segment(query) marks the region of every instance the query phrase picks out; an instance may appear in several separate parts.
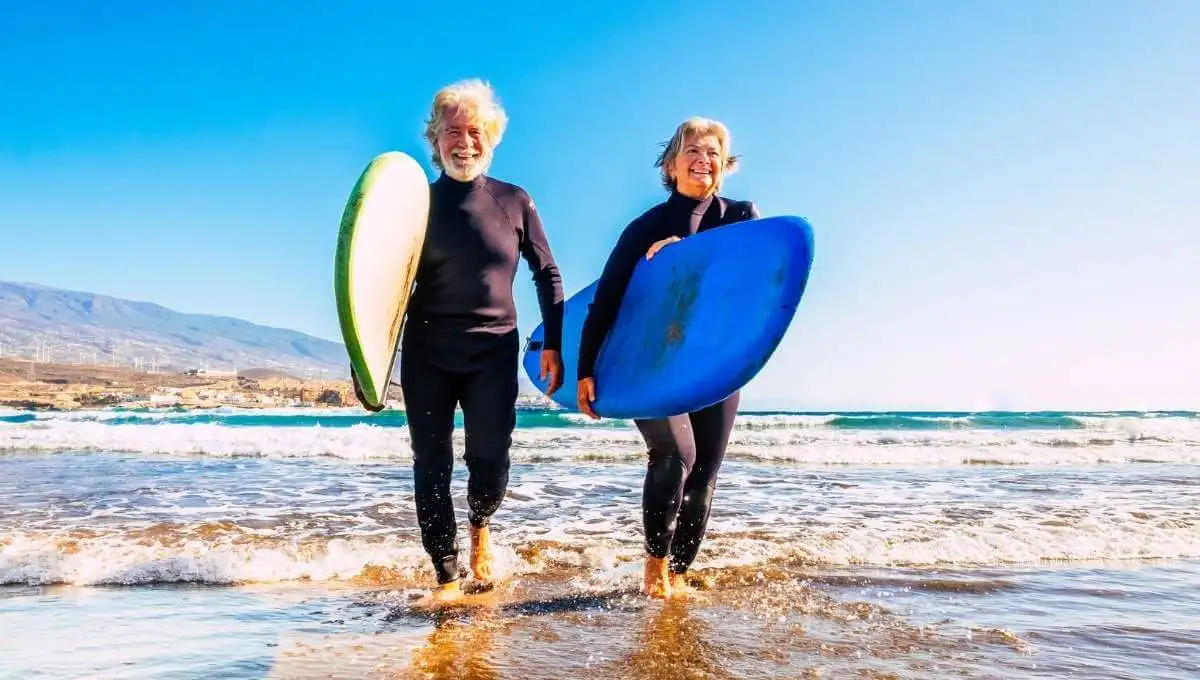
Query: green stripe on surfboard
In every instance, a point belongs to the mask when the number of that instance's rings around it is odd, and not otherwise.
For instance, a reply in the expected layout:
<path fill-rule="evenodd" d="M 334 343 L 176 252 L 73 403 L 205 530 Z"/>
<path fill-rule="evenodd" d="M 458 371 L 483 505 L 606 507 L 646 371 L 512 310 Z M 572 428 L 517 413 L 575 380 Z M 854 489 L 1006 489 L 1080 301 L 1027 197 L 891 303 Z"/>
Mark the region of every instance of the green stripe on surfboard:
<path fill-rule="evenodd" d="M 385 401 L 407 305 L 414 283 L 424 238 L 429 206 L 428 180 L 420 165 L 408 155 L 398 152 L 386 152 L 374 158 L 362 172 L 349 196 L 340 224 L 334 262 L 334 292 L 341 333 L 364 399 L 369 407 L 380 408 Z"/>

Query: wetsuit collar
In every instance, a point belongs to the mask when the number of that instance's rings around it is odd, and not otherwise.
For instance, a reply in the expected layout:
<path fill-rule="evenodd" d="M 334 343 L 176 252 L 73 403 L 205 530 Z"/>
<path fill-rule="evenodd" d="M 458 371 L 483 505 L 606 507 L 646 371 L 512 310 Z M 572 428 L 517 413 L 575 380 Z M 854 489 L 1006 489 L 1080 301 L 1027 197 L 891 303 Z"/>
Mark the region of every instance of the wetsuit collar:
<path fill-rule="evenodd" d="M 701 200 L 689 197 L 673 190 L 670 195 L 667 202 L 669 206 L 677 208 L 694 213 L 698 212 L 702 213 L 706 211 L 712 203 L 715 198 L 715 194 Z"/>
<path fill-rule="evenodd" d="M 449 176 L 443 170 L 435 183 L 444 188 L 462 191 L 467 191 L 479 188 L 483 186 L 487 179 L 485 174 L 481 174 L 468 182 L 459 181 Z"/>

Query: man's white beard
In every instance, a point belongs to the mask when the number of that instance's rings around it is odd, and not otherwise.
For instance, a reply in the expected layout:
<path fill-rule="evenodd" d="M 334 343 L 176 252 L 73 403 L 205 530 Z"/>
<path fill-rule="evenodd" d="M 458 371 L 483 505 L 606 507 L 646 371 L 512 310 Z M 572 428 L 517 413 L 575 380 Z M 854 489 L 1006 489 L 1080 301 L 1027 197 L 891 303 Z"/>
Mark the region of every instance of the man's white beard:
<path fill-rule="evenodd" d="M 491 158 L 491 152 L 481 150 L 480 155 L 476 158 L 474 163 L 470 164 L 467 168 L 460 168 L 453 158 L 442 154 L 442 166 L 447 175 L 453 179 L 462 182 L 468 182 L 473 180 L 484 173 L 490 164 Z"/>

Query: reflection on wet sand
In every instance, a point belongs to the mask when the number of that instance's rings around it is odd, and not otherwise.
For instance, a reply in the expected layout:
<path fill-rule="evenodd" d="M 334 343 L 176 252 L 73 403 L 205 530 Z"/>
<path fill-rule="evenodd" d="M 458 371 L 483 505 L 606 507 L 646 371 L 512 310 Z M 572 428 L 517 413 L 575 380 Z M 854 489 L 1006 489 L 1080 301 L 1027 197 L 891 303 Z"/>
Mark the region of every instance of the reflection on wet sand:
<path fill-rule="evenodd" d="M 636 639 L 631 650 L 619 658 L 591 670 L 585 677 L 604 678 L 656 678 L 673 677 L 696 678 L 737 678 L 721 665 L 725 652 L 711 624 L 702 617 L 689 615 L 687 602 L 669 601 L 658 606 L 656 611 L 649 611 L 636 630 Z"/>
<path fill-rule="evenodd" d="M 630 587 L 580 592 L 578 574 L 543 574 L 510 582 L 491 591 L 474 593 L 459 603 L 433 613 L 414 607 L 415 595 L 401 599 L 381 590 L 352 605 L 375 611 L 373 632 L 295 641 L 280 653 L 272 677 L 458 678 L 462 679 L 619 678 L 870 677 L 931 677 L 967 671 L 981 677 L 1022 650 L 1008 634 L 970 636 L 943 629 L 940 624 L 917 625 L 876 604 L 850 599 L 809 580 L 796 567 L 778 565 L 770 567 L 714 570 L 693 579 L 705 597 L 700 600 L 651 601 Z"/>
<path fill-rule="evenodd" d="M 397 680 L 405 680 L 423 678 L 452 678 L 464 680 L 498 680 L 503 676 L 493 661 L 504 656 L 503 650 L 498 647 L 510 639 L 504 632 L 511 627 L 511 621 L 500 618 L 495 611 L 481 611 L 479 616 L 468 618 L 440 618 L 423 645 L 412 651 L 409 667 L 383 676 Z"/>

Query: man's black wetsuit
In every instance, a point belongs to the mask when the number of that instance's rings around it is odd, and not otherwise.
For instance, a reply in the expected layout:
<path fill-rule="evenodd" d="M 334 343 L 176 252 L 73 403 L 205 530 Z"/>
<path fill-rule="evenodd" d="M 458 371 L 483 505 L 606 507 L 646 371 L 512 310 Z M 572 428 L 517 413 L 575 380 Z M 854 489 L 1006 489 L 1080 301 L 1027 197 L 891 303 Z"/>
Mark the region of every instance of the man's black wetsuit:
<path fill-rule="evenodd" d="M 655 558 L 671 557 L 670 566 L 673 573 L 684 573 L 696 557 L 707 523 L 717 476 L 733 426 L 740 397 L 737 392 L 719 403 L 698 411 L 662 419 L 635 421 L 649 449 L 649 460 L 643 495 L 643 517 L 647 552 Z M 614 323 L 627 286 L 636 265 L 654 243 L 673 236 L 681 238 L 716 227 L 760 217 L 753 203 L 714 197 L 700 201 L 672 192 L 668 200 L 651 208 L 626 227 L 605 266 L 583 327 L 579 356 L 578 379 L 594 377 L 595 363 L 605 338 Z M 604 384 L 598 382 L 595 389 L 604 391 Z"/>
<path fill-rule="evenodd" d="M 465 184 L 443 174 L 431 186 L 430 218 L 401 345 L 401 383 L 412 442 L 416 507 L 424 548 L 432 557 L 439 584 L 458 579 L 456 520 L 450 490 L 453 461 L 452 437 L 455 406 L 461 403 L 466 439 L 469 521 L 476 527 L 485 526 L 500 504 L 508 484 L 510 439 L 516 422 L 517 374 L 520 348 L 512 290 L 519 258 L 523 257 L 531 268 L 546 331 L 545 349 L 560 349 L 563 297 L 561 278 L 534 204 L 524 189 L 483 175 Z"/>

